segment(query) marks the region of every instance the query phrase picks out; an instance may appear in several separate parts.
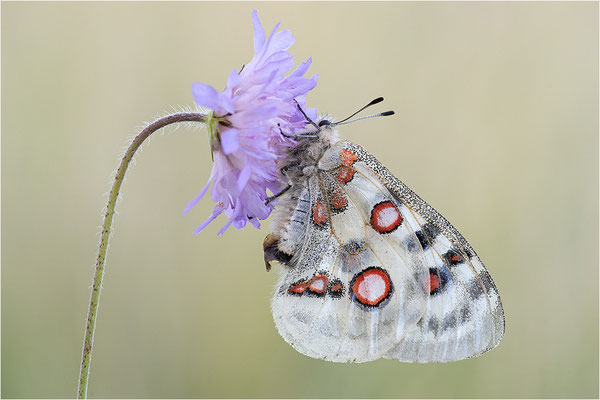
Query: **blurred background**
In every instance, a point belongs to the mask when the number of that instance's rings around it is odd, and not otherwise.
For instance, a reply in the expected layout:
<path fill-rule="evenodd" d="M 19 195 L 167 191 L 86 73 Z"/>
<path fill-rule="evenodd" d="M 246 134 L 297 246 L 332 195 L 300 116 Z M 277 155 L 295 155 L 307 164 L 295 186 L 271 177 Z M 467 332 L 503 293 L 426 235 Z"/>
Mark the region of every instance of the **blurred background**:
<path fill-rule="evenodd" d="M 197 80 L 223 89 L 228 73 L 253 58 L 251 11 L 256 8 L 267 33 L 280 21 L 298 40 L 291 50 L 298 62 L 314 57 L 308 74 L 319 73 L 319 83 L 307 103 L 340 119 L 379 95 L 387 100 L 372 111 L 396 110 L 396 116 L 359 122 L 343 127 L 343 136 L 358 142 L 452 222 L 477 250 L 501 290 L 508 330 L 499 347 L 481 357 L 451 364 L 413 365 L 384 360 L 361 364 L 334 364 L 302 356 L 278 336 L 268 307 L 277 272 L 265 273 L 261 243 L 268 230 L 251 228 L 215 236 L 226 219 L 220 218 L 199 235 L 191 234 L 214 207 L 207 197 L 183 218 L 184 206 L 197 195 L 209 176 L 211 165 L 205 132 L 173 128 L 148 140 L 127 176 L 114 225 L 95 340 L 88 396 L 108 398 L 297 397 L 343 398 L 394 397 L 598 397 L 598 3 L 531 2 L 403 3 L 159 3 L 2 2 L 2 368 L 1 397 L 63 398 L 76 395 L 83 335 L 101 217 L 110 180 L 125 146 L 143 123 L 172 110 L 173 106 L 193 104 L 190 85 Z"/>

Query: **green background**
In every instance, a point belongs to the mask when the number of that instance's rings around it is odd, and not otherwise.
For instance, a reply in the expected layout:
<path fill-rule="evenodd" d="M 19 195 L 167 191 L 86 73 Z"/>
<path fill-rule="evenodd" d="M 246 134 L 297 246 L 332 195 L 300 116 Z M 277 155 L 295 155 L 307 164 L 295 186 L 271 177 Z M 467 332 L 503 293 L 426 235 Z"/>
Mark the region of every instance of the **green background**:
<path fill-rule="evenodd" d="M 88 396 L 94 397 L 598 397 L 598 3 L 168 3 L 2 3 L 2 397 L 75 397 L 83 334 L 101 217 L 111 174 L 136 128 L 178 105 L 192 105 L 190 85 L 197 80 L 223 89 L 229 72 L 252 59 L 251 9 L 256 8 L 267 32 L 279 21 L 297 37 L 292 52 L 298 62 L 314 57 L 309 74 L 319 72 L 319 86 L 308 96 L 308 104 L 340 119 L 380 94 L 387 100 L 375 110 L 395 109 L 397 116 L 353 123 L 342 130 L 344 136 L 365 146 L 388 168 L 455 224 L 478 252 L 501 290 L 508 330 L 499 347 L 479 358 L 449 364 L 413 365 L 384 360 L 361 364 L 333 364 L 299 355 L 277 335 L 268 306 L 277 272 L 265 273 L 261 245 L 267 229 L 230 230 L 221 238 L 215 234 L 225 222 L 222 217 L 199 235 L 190 234 L 213 209 L 208 197 L 184 218 L 180 213 L 206 182 L 211 166 L 205 132 L 181 128 L 150 138 L 126 179 L 114 226 L 98 321 Z"/>

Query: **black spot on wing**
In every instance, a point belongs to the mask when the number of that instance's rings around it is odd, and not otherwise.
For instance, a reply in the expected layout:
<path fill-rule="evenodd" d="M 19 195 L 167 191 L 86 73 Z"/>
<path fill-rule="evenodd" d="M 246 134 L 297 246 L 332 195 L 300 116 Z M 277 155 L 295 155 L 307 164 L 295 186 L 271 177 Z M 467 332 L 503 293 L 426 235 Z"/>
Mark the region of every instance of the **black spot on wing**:
<path fill-rule="evenodd" d="M 428 331 L 434 332 L 433 333 L 436 337 L 438 333 L 440 328 L 440 324 L 438 319 L 434 317 L 431 317 L 429 320 L 428 327 Z"/>
<path fill-rule="evenodd" d="M 455 266 L 464 262 L 463 258 L 460 256 L 458 252 L 453 249 L 449 249 L 447 252 L 442 255 L 442 257 L 445 263 L 450 266 Z"/>
<path fill-rule="evenodd" d="M 429 223 L 426 223 L 422 228 L 426 236 L 432 240 L 434 240 L 439 234 L 439 232 L 435 229 L 433 225 Z"/>
<path fill-rule="evenodd" d="M 469 321 L 472 315 L 471 309 L 468 307 L 466 306 L 462 308 L 460 312 L 460 321 L 463 322 Z"/>
<path fill-rule="evenodd" d="M 432 225 L 428 223 L 423 225 L 421 230 L 415 232 L 416 235 L 420 243 L 423 250 L 425 250 L 430 247 L 438 233 Z"/>
<path fill-rule="evenodd" d="M 471 258 L 475 256 L 474 252 L 468 247 L 470 246 L 466 246 L 463 250 L 468 258 Z"/>
<path fill-rule="evenodd" d="M 420 243 L 423 250 L 425 250 L 429 247 L 429 243 L 426 238 L 423 232 L 421 231 L 420 231 L 415 232 L 415 233 Z"/>
<path fill-rule="evenodd" d="M 366 244 L 364 240 L 360 239 L 356 240 L 351 240 L 346 243 L 343 244 L 344 249 L 350 254 L 353 255 L 358 254 L 364 249 Z"/>
<path fill-rule="evenodd" d="M 475 300 L 482 296 L 484 293 L 482 286 L 480 282 L 477 278 L 472 278 L 467 285 L 467 291 L 471 298 L 471 299 Z"/>
<path fill-rule="evenodd" d="M 457 323 L 456 313 L 455 312 L 451 312 L 450 314 L 445 317 L 444 318 L 442 322 L 442 330 L 454 329 L 456 327 Z"/>
<path fill-rule="evenodd" d="M 472 316 L 472 311 L 468 306 L 464 306 L 458 312 L 452 312 L 445 317 L 442 322 L 442 330 L 455 329 L 459 325 L 457 324 L 462 324 L 470 320 Z"/>
<path fill-rule="evenodd" d="M 407 251 L 413 253 L 419 251 L 421 251 L 421 247 L 417 246 L 417 241 L 413 238 L 409 236 L 404 242 L 404 246 L 406 247 Z"/>

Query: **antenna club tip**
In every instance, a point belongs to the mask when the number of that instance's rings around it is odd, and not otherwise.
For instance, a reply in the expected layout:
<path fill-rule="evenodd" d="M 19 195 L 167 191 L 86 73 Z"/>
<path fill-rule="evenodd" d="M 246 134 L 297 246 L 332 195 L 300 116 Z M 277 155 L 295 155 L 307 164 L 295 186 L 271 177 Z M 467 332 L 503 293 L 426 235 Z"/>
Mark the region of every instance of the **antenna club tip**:
<path fill-rule="evenodd" d="M 383 101 L 384 99 L 383 97 L 379 97 L 375 99 L 370 102 L 368 106 L 377 104 Z"/>
<path fill-rule="evenodd" d="M 395 112 L 393 111 L 387 111 L 382 113 L 381 112 L 381 116 L 390 116 L 395 114 Z"/>

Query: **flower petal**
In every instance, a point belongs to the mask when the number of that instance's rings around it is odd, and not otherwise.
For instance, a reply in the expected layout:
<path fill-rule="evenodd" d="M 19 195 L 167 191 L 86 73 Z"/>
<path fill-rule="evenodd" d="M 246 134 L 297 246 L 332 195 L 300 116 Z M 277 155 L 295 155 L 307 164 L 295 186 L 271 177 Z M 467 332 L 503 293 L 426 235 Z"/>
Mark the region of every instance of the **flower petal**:
<path fill-rule="evenodd" d="M 251 164 L 247 163 L 242 170 L 239 175 L 237 183 L 238 185 L 238 190 L 241 192 L 247 184 L 252 172 Z"/>
<path fill-rule="evenodd" d="M 212 180 L 212 176 L 209 180 L 198 195 L 186 206 L 183 212 L 183 216 L 193 208 L 202 198 L 204 196 L 210 185 Z"/>
<path fill-rule="evenodd" d="M 316 85 L 318 77 L 314 76 L 310 79 L 301 78 L 287 79 L 286 83 L 285 93 L 291 98 L 295 98 L 313 89 Z"/>
<path fill-rule="evenodd" d="M 300 64 L 293 72 L 288 75 L 288 78 L 296 77 L 300 77 L 304 75 L 304 74 L 308 69 L 312 62 L 312 58 L 310 57 L 309 57 L 306 62 Z"/>
<path fill-rule="evenodd" d="M 220 136 L 221 140 L 221 144 L 224 154 L 231 154 L 239 149 L 238 132 L 236 129 L 231 129 L 222 132 Z"/>
<path fill-rule="evenodd" d="M 267 120 L 277 115 L 278 108 L 277 105 L 272 102 L 260 105 L 253 108 L 238 112 L 229 118 L 230 122 L 232 122 L 234 126 L 239 127 L 250 127 L 256 124 L 256 120 Z"/>
<path fill-rule="evenodd" d="M 228 228 L 236 219 L 236 218 L 240 211 L 240 208 L 236 208 L 232 216 L 229 217 L 229 221 L 219 230 L 217 234 L 218 236 L 223 234 Z"/>
<path fill-rule="evenodd" d="M 290 30 L 284 30 L 273 34 L 273 32 L 267 42 L 268 51 L 267 54 L 279 51 L 286 50 L 294 44 L 295 40 Z M 279 24 L 277 24 L 274 31 L 278 28 Z"/>
<path fill-rule="evenodd" d="M 213 211 L 209 217 L 200 225 L 194 230 L 193 234 L 196 234 L 200 232 L 207 226 L 223 212 L 223 206 L 219 204 L 218 204 L 214 207 Z"/>
<path fill-rule="evenodd" d="M 214 109 L 211 122 L 216 128 L 216 137 L 219 145 L 213 145 L 213 169 L 209 183 L 195 199 L 186 207 L 185 212 L 189 211 L 210 188 L 210 197 L 216 204 L 209 218 L 194 231 L 199 232 L 223 212 L 229 221 L 218 231 L 221 236 L 231 225 L 240 230 L 249 223 L 260 228 L 260 220 L 266 219 L 273 210 L 276 201 L 265 204 L 269 194 L 278 193 L 288 181 L 280 173 L 277 161 L 286 157 L 288 149 L 296 145 L 296 141 L 282 136 L 281 131 L 292 135 L 299 130 L 305 128 L 307 122 L 298 109 L 296 101 L 311 118 L 315 120 L 315 110 L 306 107 L 305 95 L 316 85 L 317 77 L 304 78 L 312 59 L 301 64 L 287 76 L 284 75 L 294 67 L 293 57 L 286 50 L 295 42 L 293 37 L 287 29 L 278 33 L 279 23 L 267 37 L 255 10 L 252 14 L 254 30 L 254 57 L 239 73 L 234 69 L 230 72 L 225 90 L 219 93 L 209 85 L 193 84 L 192 91 L 197 104 Z"/>
<path fill-rule="evenodd" d="M 196 83 L 192 84 L 192 94 L 197 104 L 211 109 L 212 110 L 217 110 L 219 103 L 219 92 L 211 86 L 201 83 Z"/>
<path fill-rule="evenodd" d="M 260 225 L 261 227 L 259 220 L 256 218 L 250 218 L 249 221 L 252 225 L 258 229 L 260 229 Z"/>
<path fill-rule="evenodd" d="M 252 14 L 252 18 L 254 30 L 254 48 L 255 54 L 259 53 L 264 45 L 265 41 L 265 33 L 257 14 L 257 10 L 253 10 Z"/>
<path fill-rule="evenodd" d="M 229 78 L 228 76 L 227 87 L 228 89 L 232 89 L 239 85 L 241 80 L 240 77 L 239 73 L 237 72 L 235 68 L 230 72 Z"/>

